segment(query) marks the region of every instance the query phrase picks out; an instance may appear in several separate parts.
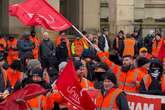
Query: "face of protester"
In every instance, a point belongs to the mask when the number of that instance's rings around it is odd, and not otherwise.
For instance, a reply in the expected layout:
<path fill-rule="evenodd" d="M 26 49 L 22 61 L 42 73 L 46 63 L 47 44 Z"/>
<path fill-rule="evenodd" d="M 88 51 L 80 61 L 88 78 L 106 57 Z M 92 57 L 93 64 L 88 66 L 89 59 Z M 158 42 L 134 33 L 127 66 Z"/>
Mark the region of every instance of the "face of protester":
<path fill-rule="evenodd" d="M 108 36 L 109 32 L 107 31 L 105 31 L 104 34 Z"/>
<path fill-rule="evenodd" d="M 46 40 L 50 39 L 49 38 L 48 34 L 46 33 L 43 34 L 43 39 Z"/>
<path fill-rule="evenodd" d="M 106 72 L 103 68 L 99 67 L 95 68 L 94 72 Z"/>
<path fill-rule="evenodd" d="M 131 65 L 131 61 L 132 61 L 131 57 L 124 57 L 123 60 L 123 66 L 127 67 Z"/>
<path fill-rule="evenodd" d="M 64 38 L 66 34 L 64 33 L 66 32 L 63 32 L 59 35 L 63 38 Z"/>
<path fill-rule="evenodd" d="M 111 89 L 114 85 L 113 81 L 112 83 L 111 80 L 107 79 L 106 78 L 103 82 L 104 89 L 107 91 Z"/>
<path fill-rule="evenodd" d="M 155 37 L 158 42 L 160 40 L 160 36 L 158 35 L 155 36 Z"/>
<path fill-rule="evenodd" d="M 87 77 L 88 71 L 86 64 L 87 63 L 83 60 L 81 60 L 82 64 L 83 64 L 82 68 L 82 72 L 84 73 L 82 73 L 84 77 Z"/>
<path fill-rule="evenodd" d="M 84 76 L 84 67 L 82 66 L 76 71 L 79 78 L 85 77 Z"/>
<path fill-rule="evenodd" d="M 38 75 L 33 75 L 32 78 L 33 81 L 36 82 L 40 82 L 42 80 L 40 76 Z"/>
<path fill-rule="evenodd" d="M 139 56 L 142 57 L 146 57 L 147 51 L 143 51 L 139 53 Z"/>
<path fill-rule="evenodd" d="M 123 35 L 120 31 L 119 36 L 120 39 L 121 37 L 122 39 Z"/>

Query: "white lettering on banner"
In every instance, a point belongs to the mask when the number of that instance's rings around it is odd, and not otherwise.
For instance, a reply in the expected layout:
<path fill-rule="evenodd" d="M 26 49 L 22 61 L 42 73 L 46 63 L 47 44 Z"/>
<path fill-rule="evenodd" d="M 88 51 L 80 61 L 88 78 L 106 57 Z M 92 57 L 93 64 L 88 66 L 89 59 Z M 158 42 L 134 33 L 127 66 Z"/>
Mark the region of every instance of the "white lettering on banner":
<path fill-rule="evenodd" d="M 77 103 L 80 104 L 80 100 L 78 99 L 80 99 L 79 95 L 76 91 L 76 87 L 75 86 L 71 87 L 69 86 L 67 89 L 68 94 L 69 92 L 69 97 Z"/>
<path fill-rule="evenodd" d="M 130 110 L 154 110 L 154 104 L 150 104 L 144 103 L 144 105 L 140 103 L 135 104 L 135 102 L 128 102 L 128 103 Z"/>
<path fill-rule="evenodd" d="M 134 110 L 135 104 L 134 102 L 128 102 L 128 103 L 130 110 Z"/>
<path fill-rule="evenodd" d="M 144 105 L 143 110 L 154 110 L 154 104 L 150 104 L 144 103 Z"/>
<path fill-rule="evenodd" d="M 141 103 L 137 103 L 135 110 L 142 110 L 142 106 Z"/>

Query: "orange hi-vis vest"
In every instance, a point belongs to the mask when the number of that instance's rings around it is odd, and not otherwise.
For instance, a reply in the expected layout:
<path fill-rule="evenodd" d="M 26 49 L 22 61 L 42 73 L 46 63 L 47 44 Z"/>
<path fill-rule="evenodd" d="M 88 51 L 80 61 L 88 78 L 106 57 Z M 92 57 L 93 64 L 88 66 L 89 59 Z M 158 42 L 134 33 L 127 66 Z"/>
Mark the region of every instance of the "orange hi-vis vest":
<path fill-rule="evenodd" d="M 5 39 L 4 38 L 0 38 L 0 45 L 3 45 L 3 47 L 0 46 L 0 51 L 4 51 L 7 46 L 7 43 Z"/>
<path fill-rule="evenodd" d="M 69 39 L 66 37 L 64 37 L 64 41 L 65 40 L 68 51 L 68 56 L 71 56 L 71 52 Z M 61 43 L 61 37 L 59 36 L 58 35 L 55 39 L 55 43 L 56 47 L 60 45 Z"/>
<path fill-rule="evenodd" d="M 81 55 L 84 50 L 84 46 L 82 41 L 77 39 L 78 38 L 74 39 L 74 40 L 71 47 L 72 53 L 74 55 L 81 56 Z"/>
<path fill-rule="evenodd" d="M 21 81 L 23 77 L 23 75 L 20 71 L 16 71 L 15 69 L 15 71 L 9 67 L 6 71 L 7 75 L 11 85 L 11 87 L 13 90 L 17 81 Z"/>
<path fill-rule="evenodd" d="M 152 79 L 150 75 L 148 74 L 146 74 L 143 78 L 144 83 L 145 85 L 145 89 L 148 90 L 149 90 L 150 85 L 152 81 Z M 160 77 L 161 83 L 161 87 L 162 93 L 165 93 L 165 75 L 164 74 Z"/>
<path fill-rule="evenodd" d="M 40 41 L 41 40 L 35 37 L 30 36 L 30 40 L 35 44 L 35 48 L 33 49 L 33 53 L 34 59 L 38 59 L 39 51 Z"/>
<path fill-rule="evenodd" d="M 159 56 L 159 52 L 162 50 L 160 50 L 162 45 L 163 45 L 163 38 L 161 39 L 160 40 L 157 45 L 157 41 L 155 40 L 153 44 L 152 53 L 153 58 L 154 57 L 158 57 Z"/>
<path fill-rule="evenodd" d="M 126 38 L 124 41 L 124 47 L 123 56 L 128 55 L 134 56 L 135 52 L 134 54 L 135 50 L 134 48 L 136 41 L 134 39 Z"/>
<path fill-rule="evenodd" d="M 118 108 L 117 103 L 116 101 L 118 96 L 121 92 L 123 92 L 121 89 L 117 88 L 113 88 L 109 90 L 105 97 L 104 98 L 100 92 L 100 94 L 96 100 L 96 105 L 98 110 L 100 109 L 103 110 L 119 110 L 119 106 Z"/>
<path fill-rule="evenodd" d="M 28 105 L 29 105 L 29 109 L 27 110 L 47 110 L 46 105 L 46 96 L 42 95 L 38 96 L 34 98 L 27 101 Z"/>
<path fill-rule="evenodd" d="M 101 60 L 103 62 L 108 65 L 109 68 L 113 71 L 116 76 L 118 82 L 119 88 L 125 91 L 130 92 L 134 92 L 134 93 L 138 92 L 140 85 L 140 83 L 144 75 L 145 74 L 140 71 L 141 70 L 135 69 L 129 70 L 127 73 L 122 71 L 120 66 L 117 65 L 112 62 L 105 56 L 103 52 L 98 52 L 98 56 Z"/>
<path fill-rule="evenodd" d="M 16 50 L 13 49 L 17 49 L 17 41 L 15 38 L 13 41 L 9 41 L 7 42 L 8 48 L 8 52 L 7 61 L 9 65 L 15 60 L 18 60 L 19 56 L 19 52 L 20 51 Z"/>
<path fill-rule="evenodd" d="M 80 84 L 82 88 L 86 88 L 87 89 L 95 87 L 94 86 L 94 84 L 92 82 L 85 78 L 82 78 Z"/>
<path fill-rule="evenodd" d="M 80 39 L 84 46 L 84 49 L 88 49 L 89 48 L 89 44 L 85 38 L 82 38 Z"/>

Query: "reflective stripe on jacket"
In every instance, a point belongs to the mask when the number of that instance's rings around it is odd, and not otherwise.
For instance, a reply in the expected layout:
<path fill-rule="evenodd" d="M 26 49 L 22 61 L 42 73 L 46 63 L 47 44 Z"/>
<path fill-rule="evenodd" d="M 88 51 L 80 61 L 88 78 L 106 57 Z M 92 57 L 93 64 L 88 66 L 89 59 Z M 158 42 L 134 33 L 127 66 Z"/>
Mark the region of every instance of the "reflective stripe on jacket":
<path fill-rule="evenodd" d="M 28 110 L 46 110 L 45 106 L 46 102 L 46 97 L 43 95 L 39 95 L 41 96 L 38 96 L 32 99 L 27 101 L 27 102 L 30 107 L 30 109 Z"/>
<path fill-rule="evenodd" d="M 119 109 L 116 102 L 118 95 L 122 92 L 123 92 L 121 89 L 117 88 L 112 88 L 111 91 L 110 89 L 104 98 L 101 93 L 100 95 L 99 95 L 96 101 L 97 109 L 100 110 L 100 109 L 103 110 L 119 110 Z"/>

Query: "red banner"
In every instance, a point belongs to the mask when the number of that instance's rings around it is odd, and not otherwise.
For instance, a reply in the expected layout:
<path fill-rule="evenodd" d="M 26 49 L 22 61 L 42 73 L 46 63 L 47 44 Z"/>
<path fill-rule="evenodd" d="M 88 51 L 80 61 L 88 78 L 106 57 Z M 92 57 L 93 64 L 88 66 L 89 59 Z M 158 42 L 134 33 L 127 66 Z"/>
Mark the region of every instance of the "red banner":
<path fill-rule="evenodd" d="M 95 109 L 95 105 L 93 101 L 91 99 L 86 91 L 86 90 L 83 89 L 78 81 L 78 80 L 75 69 L 74 68 L 72 61 L 70 60 L 67 65 L 61 73 L 61 74 L 57 81 L 57 88 L 68 102 L 70 103 L 73 108 L 70 110 L 93 110 Z"/>
<path fill-rule="evenodd" d="M 27 85 L 23 88 L 17 91 L 8 97 L 7 98 L 7 99 L 0 103 L 0 110 L 26 110 L 30 107 L 28 107 L 26 101 L 35 97 L 39 95 L 44 94 L 48 91 L 46 90 L 41 86 L 37 84 L 29 84 Z"/>
<path fill-rule="evenodd" d="M 131 110 L 161 110 L 161 99 L 159 98 L 152 98 L 151 96 L 149 97 L 144 97 L 136 95 L 133 95 L 127 94 L 127 98 L 130 109 Z"/>
<path fill-rule="evenodd" d="M 41 25 L 46 28 L 51 30 L 60 31 L 64 30 L 70 27 L 72 24 L 66 19 L 50 5 L 47 1 L 48 0 L 26 0 L 23 2 L 18 4 L 10 5 L 9 7 L 9 11 L 11 16 L 15 16 L 24 24 L 28 26 L 34 26 Z"/>

